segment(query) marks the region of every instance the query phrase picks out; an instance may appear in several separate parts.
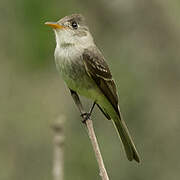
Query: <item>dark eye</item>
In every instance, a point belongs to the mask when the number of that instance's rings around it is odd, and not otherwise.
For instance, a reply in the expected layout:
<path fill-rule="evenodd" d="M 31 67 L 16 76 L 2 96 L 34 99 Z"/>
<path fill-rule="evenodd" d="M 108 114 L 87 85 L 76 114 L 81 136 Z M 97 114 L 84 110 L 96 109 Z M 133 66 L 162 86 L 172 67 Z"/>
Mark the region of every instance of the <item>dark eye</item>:
<path fill-rule="evenodd" d="M 71 26 L 75 29 L 79 28 L 78 27 L 78 23 L 77 25 L 76 21 L 73 21 L 71 24 Z"/>

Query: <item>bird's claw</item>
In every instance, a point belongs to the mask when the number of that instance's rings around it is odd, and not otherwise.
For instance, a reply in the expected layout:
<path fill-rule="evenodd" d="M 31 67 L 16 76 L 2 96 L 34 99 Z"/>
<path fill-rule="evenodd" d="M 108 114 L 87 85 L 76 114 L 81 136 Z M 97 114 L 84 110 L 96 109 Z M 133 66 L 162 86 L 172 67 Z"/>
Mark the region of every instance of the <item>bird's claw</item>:
<path fill-rule="evenodd" d="M 87 123 L 85 122 L 90 118 L 91 114 L 92 113 L 86 112 L 84 113 L 82 113 L 81 116 L 83 118 L 82 121 L 83 123 Z"/>

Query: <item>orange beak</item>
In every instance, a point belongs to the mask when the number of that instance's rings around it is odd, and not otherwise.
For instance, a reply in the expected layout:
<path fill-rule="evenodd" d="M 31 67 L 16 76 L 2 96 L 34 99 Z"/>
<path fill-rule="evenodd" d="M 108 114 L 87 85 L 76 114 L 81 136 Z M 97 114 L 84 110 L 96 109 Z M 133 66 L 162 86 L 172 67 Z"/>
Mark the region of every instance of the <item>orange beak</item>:
<path fill-rule="evenodd" d="M 57 24 L 59 23 L 53 22 L 46 22 L 45 25 L 47 25 L 53 28 L 54 29 L 63 29 L 67 27 Z"/>

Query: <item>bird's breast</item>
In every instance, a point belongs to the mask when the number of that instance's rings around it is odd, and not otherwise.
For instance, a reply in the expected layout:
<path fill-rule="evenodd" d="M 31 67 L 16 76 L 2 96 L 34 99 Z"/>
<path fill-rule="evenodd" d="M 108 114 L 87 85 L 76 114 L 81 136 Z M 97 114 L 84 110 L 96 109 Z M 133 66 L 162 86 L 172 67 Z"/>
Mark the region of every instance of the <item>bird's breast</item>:
<path fill-rule="evenodd" d="M 92 99 L 96 99 L 96 96 L 98 96 L 97 92 L 97 87 L 95 83 L 90 77 L 87 73 L 85 68 L 81 54 L 76 53 L 75 55 L 69 53 L 67 54 L 63 53 L 63 55 L 60 53 L 55 52 L 55 58 L 56 66 L 62 77 L 66 83 L 69 88 L 75 91 L 81 95 L 85 96 Z"/>

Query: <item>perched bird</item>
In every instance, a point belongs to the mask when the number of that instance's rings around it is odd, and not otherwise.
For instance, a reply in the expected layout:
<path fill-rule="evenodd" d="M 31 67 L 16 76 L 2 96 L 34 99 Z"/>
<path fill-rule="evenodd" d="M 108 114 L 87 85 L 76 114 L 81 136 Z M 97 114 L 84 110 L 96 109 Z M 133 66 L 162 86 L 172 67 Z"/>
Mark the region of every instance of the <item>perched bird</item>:
<path fill-rule="evenodd" d="M 132 161 L 133 160 L 140 162 L 139 156 L 128 130 L 124 120 L 123 120 L 121 115 L 120 110 L 118 103 L 118 97 L 115 84 L 108 66 L 102 54 L 95 44 L 92 36 L 87 25 L 83 16 L 79 14 L 72 14 L 61 19 L 57 22 L 46 22 L 45 24 L 53 28 L 55 33 L 56 41 L 55 57 L 55 61 L 57 68 L 68 87 L 75 102 L 79 109 L 82 116 L 86 118 L 90 116 L 93 109 L 96 104 L 106 117 L 107 119 L 112 120 L 122 141 L 128 160 Z M 94 102 L 92 107 L 89 113 L 84 112 L 78 94 L 86 97 L 90 99 Z"/>

